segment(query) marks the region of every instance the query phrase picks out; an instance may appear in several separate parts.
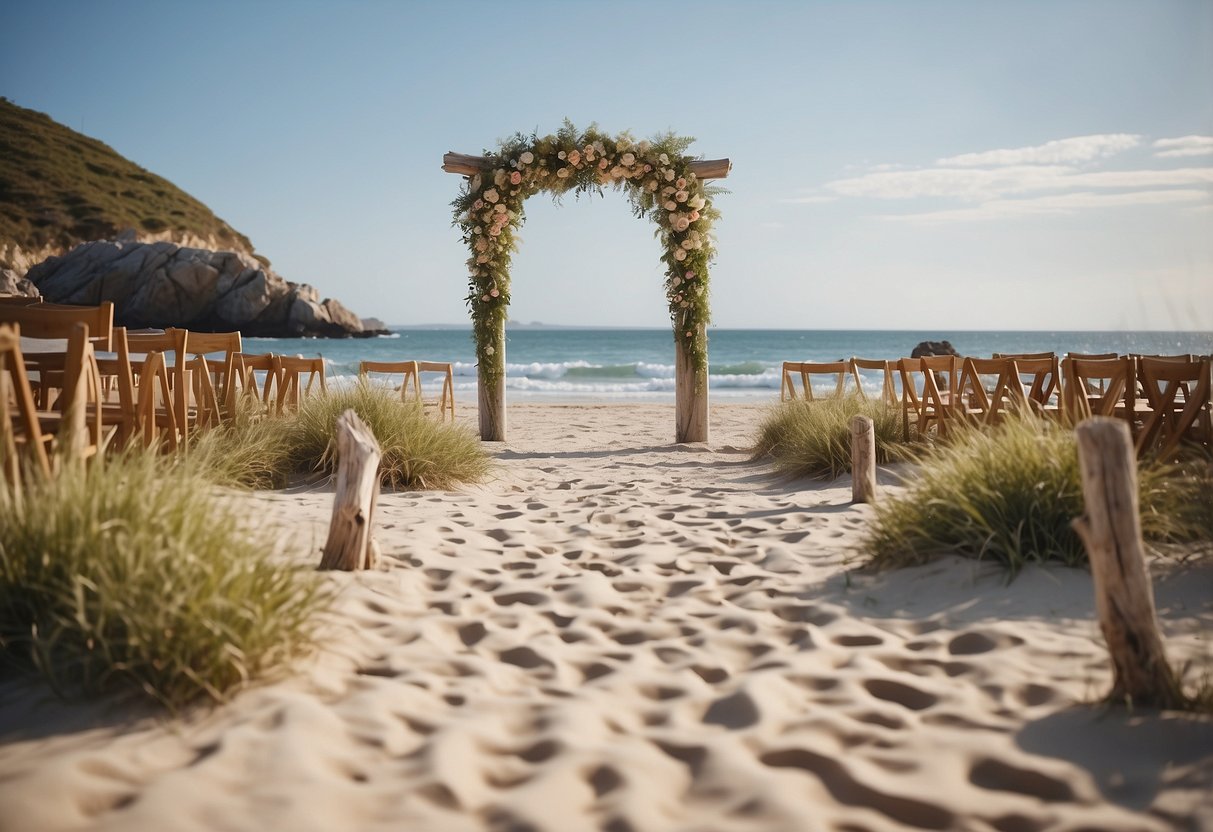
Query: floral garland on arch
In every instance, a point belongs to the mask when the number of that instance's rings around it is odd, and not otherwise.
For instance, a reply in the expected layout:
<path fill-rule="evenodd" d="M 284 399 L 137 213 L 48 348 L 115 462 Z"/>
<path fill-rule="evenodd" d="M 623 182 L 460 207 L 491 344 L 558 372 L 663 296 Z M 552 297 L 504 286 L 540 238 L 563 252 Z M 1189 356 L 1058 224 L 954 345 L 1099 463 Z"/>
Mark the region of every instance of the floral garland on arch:
<path fill-rule="evenodd" d="M 481 374 L 494 379 L 504 375 L 504 362 L 494 346 L 506 320 L 510 294 L 510 263 L 517 246 L 515 233 L 525 221 L 523 202 L 542 190 L 558 198 L 569 191 L 602 193 L 604 186 L 625 191 L 636 217 L 650 217 L 657 225 L 666 267 L 665 288 L 675 337 L 696 369 L 707 369 L 706 323 L 710 323 L 708 265 L 715 255 L 710 230 L 718 215 L 710 199 L 722 189 L 708 188 L 693 174 L 686 151 L 693 139 L 668 135 L 636 142 L 627 131 L 611 137 L 593 126 L 581 133 L 568 120 L 557 133 L 543 137 L 516 135 L 485 155 L 488 161 L 485 172 L 468 178 L 458 198 L 453 202 L 454 220 L 470 250 L 468 305 L 472 318 Z"/>

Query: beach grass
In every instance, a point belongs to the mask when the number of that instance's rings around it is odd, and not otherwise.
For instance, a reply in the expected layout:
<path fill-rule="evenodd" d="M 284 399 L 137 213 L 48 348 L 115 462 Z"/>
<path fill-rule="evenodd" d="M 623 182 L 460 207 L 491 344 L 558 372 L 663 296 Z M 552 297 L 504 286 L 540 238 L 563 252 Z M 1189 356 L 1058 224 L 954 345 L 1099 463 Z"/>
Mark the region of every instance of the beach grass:
<path fill-rule="evenodd" d="M 150 451 L 128 450 L 93 462 L 86 470 L 25 481 L 22 496 L 0 481 L 0 647 L 6 660 L 38 670 L 61 695 L 92 695 L 134 689 L 172 708 L 202 697 L 221 701 L 250 681 L 267 674 L 309 648 L 316 616 L 329 600 L 317 578 L 277 556 L 281 542 L 243 516 L 236 501 L 217 493 L 208 474 L 196 463 L 180 458 L 171 461 Z"/>
<path fill-rule="evenodd" d="M 951 554 L 1000 563 L 1014 574 L 1027 563 L 1057 562 L 1071 566 L 1086 564 L 1087 554 L 1070 521 L 1084 512 L 1076 441 L 1072 432 L 1049 421 L 1022 414 L 992 429 L 962 428 L 953 440 L 918 455 L 905 492 L 880 500 L 861 545 L 874 569 L 922 564 L 937 556 Z M 1208 495 L 1213 492 L 1213 477 L 1207 464 L 1172 465 L 1146 461 L 1138 469 L 1143 537 L 1153 543 L 1195 543 L 1213 541 L 1213 514 Z"/>
<path fill-rule="evenodd" d="M 380 476 L 383 486 L 394 489 L 445 489 L 484 479 L 492 469 L 492 461 L 473 432 L 466 426 L 443 422 L 426 415 L 418 401 L 403 402 L 391 391 L 361 379 L 357 384 L 306 399 L 288 422 L 289 440 L 289 469 L 298 472 L 318 471 L 333 472 L 336 467 L 335 425 L 338 417 L 348 409 L 353 409 L 374 434 L 381 448 Z"/>
<path fill-rule="evenodd" d="M 855 415 L 864 415 L 873 419 L 877 463 L 889 463 L 907 458 L 910 446 L 903 441 L 899 411 L 880 402 L 865 400 L 853 396 L 808 402 L 800 400 L 790 401 L 771 410 L 760 425 L 753 450 L 753 459 L 769 459 L 778 473 L 791 477 L 833 479 L 851 470 L 851 421 Z"/>
<path fill-rule="evenodd" d="M 214 479 L 221 484 L 252 488 L 279 488 L 300 477 L 332 473 L 336 468 L 335 424 L 339 415 L 352 408 L 372 431 L 381 448 L 380 477 L 383 486 L 396 490 L 419 489 L 445 489 L 484 479 L 492 469 L 492 462 L 475 435 L 465 426 L 442 422 L 426 415 L 419 401 L 402 402 L 396 393 L 360 380 L 357 384 L 305 398 L 297 412 L 273 417 L 255 418 L 248 409 L 238 412 L 232 421 L 201 436 L 190 451 L 201 458 Z"/>

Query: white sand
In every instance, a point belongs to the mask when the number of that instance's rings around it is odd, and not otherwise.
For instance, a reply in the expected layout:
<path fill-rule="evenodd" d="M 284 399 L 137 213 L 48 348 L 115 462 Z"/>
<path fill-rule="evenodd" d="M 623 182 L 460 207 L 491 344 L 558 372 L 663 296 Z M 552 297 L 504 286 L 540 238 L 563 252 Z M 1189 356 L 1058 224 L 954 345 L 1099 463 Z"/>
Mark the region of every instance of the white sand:
<path fill-rule="evenodd" d="M 1090 575 L 1078 570 L 1030 568 L 1014 582 L 960 558 L 875 576 L 849 573 L 848 560 L 870 509 L 849 505 L 849 479 L 826 485 L 777 482 L 743 453 L 762 409 L 741 405 L 715 406 L 709 446 L 674 446 L 672 406 L 567 406 L 513 405 L 498 480 L 464 492 L 384 494 L 376 522 L 386 561 L 378 572 L 330 577 L 344 588 L 322 652 L 288 679 L 245 692 L 227 706 L 179 719 L 42 700 L 44 688 L 24 683 L 0 687 L 0 830 L 462 830 L 580 832 L 950 829 L 959 830 L 1213 830 L 1213 720 L 1177 714 L 1122 714 L 1084 705 L 1106 691 L 1111 675 L 1094 616 Z M 1207 562 L 1179 568 L 1154 564 L 1158 604 L 1172 660 L 1213 661 L 1213 570 Z M 317 563 L 332 503 L 331 489 L 257 496 L 253 508 L 303 533 L 299 559 Z"/>

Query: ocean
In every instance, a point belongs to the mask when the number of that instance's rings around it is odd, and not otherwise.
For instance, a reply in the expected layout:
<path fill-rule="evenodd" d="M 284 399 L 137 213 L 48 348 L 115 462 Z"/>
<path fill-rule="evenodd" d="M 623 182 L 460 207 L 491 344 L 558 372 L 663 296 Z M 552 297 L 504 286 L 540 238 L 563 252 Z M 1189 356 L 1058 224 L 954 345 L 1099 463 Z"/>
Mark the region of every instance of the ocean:
<path fill-rule="evenodd" d="M 925 331 L 709 329 L 709 392 L 714 400 L 761 402 L 778 400 L 782 361 L 834 361 L 852 356 L 875 359 L 895 359 L 909 355 L 916 343 L 949 340 L 962 355 L 989 357 L 993 352 L 1106 352 L 1150 354 L 1213 353 L 1213 332 L 1165 332 Z M 507 397 L 533 400 L 674 401 L 674 346 L 668 329 L 574 329 L 518 328 L 507 332 Z M 244 352 L 325 357 L 329 381 L 340 384 L 357 376 L 358 361 L 428 360 L 450 362 L 454 367 L 456 394 L 461 400 L 475 399 L 476 371 L 470 328 L 392 328 L 392 335 L 369 339 L 334 340 L 245 338 Z M 880 378 L 864 373 L 865 388 L 878 395 Z M 434 390 L 439 380 L 425 378 L 422 386 Z"/>

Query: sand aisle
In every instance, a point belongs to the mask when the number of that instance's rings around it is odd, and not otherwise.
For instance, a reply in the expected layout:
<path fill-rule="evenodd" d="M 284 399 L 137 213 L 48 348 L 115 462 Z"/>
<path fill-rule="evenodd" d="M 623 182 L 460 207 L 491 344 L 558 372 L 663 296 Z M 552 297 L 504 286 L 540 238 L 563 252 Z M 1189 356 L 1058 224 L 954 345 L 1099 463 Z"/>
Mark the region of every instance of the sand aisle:
<path fill-rule="evenodd" d="M 322 654 L 289 679 L 246 692 L 229 705 L 176 722 L 87 706 L 34 701 L 43 689 L 9 683 L 0 690 L 0 830 L 455 830 L 573 832 L 875 830 L 1213 830 L 1213 720 L 1179 715 L 1123 716 L 1076 705 L 1105 691 L 1110 674 L 1094 620 L 1090 577 L 1077 570 L 1029 569 L 1012 584 L 960 559 L 877 576 L 855 575 L 846 562 L 870 509 L 849 506 L 849 480 L 824 486 L 776 481 L 743 453 L 762 411 L 753 405 L 714 406 L 709 446 L 674 446 L 672 406 L 512 405 L 498 479 L 465 492 L 384 494 L 377 519 L 386 565 L 374 573 L 332 576 L 343 588 Z M 1172 659 L 1213 660 L 1213 570 L 1206 564 L 1156 572 L 1156 592 Z M 331 489 L 256 495 L 251 507 L 299 535 L 298 558 L 317 563 L 332 501 Z"/>

